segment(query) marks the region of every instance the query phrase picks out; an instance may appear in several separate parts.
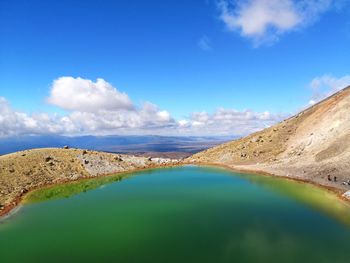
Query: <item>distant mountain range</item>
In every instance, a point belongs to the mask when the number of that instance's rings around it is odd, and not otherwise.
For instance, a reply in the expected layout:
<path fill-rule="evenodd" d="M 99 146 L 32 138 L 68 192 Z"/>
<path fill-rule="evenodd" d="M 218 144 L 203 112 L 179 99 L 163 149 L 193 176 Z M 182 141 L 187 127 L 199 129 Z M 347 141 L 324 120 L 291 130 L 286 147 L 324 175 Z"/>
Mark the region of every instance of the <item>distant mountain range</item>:
<path fill-rule="evenodd" d="M 60 136 L 23 136 L 4 138 L 0 138 L 0 153 L 1 155 L 13 152 L 36 148 L 58 147 L 68 146 L 74 148 L 79 148 L 103 151 L 119 153 L 134 153 L 157 152 L 165 153 L 166 152 L 180 152 L 192 154 L 227 141 L 234 139 L 234 137 L 223 137 L 207 136 L 203 137 L 167 136 L 153 136 L 149 135 L 147 136 L 80 136 L 76 137 Z"/>

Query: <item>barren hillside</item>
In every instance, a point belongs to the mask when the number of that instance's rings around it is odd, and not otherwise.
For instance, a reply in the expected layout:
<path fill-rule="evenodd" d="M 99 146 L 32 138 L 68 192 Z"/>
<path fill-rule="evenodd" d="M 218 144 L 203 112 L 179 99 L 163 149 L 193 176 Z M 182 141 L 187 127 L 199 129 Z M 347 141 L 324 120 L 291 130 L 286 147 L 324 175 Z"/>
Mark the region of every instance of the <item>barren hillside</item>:
<path fill-rule="evenodd" d="M 169 159 L 140 157 L 76 149 L 44 148 L 46 149 L 37 149 L 24 151 L 6 155 L 0 156 L 0 215 L 5 213 L 17 204 L 18 200 L 16 199 L 30 190 L 41 186 L 74 180 L 82 178 L 87 178 L 107 174 L 130 171 L 145 168 L 173 164 L 178 161 Z"/>
<path fill-rule="evenodd" d="M 211 163 L 224 165 L 243 170 L 261 171 L 281 176 L 286 176 L 310 181 L 327 186 L 337 187 L 339 189 L 349 189 L 350 171 L 350 86 L 315 105 L 288 119 L 276 125 L 241 139 L 226 143 L 191 156 L 187 161 L 197 163 Z"/>

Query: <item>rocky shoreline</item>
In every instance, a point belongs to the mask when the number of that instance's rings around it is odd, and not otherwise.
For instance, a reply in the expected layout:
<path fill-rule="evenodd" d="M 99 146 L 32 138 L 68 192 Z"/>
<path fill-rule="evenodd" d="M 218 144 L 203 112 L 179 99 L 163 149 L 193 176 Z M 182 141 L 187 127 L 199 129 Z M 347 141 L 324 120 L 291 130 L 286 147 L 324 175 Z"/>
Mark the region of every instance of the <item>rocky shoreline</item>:
<path fill-rule="evenodd" d="M 24 195 L 31 191 L 47 186 L 60 184 L 99 177 L 137 171 L 146 169 L 178 165 L 181 161 L 177 160 L 165 158 L 138 157 L 130 155 L 124 155 L 93 151 L 78 149 L 70 149 L 66 146 L 65 149 L 51 148 L 38 149 L 23 151 L 6 155 L 0 156 L 0 216 L 6 215 L 16 207 L 21 201 Z"/>
<path fill-rule="evenodd" d="M 213 166 L 225 168 L 236 172 L 251 173 L 282 178 L 315 185 L 337 194 L 339 198 L 350 202 L 350 190 L 344 192 L 344 188 L 322 184 L 305 178 L 300 178 L 276 174 L 244 166 L 227 165 L 218 163 L 205 163 L 196 161 L 180 160 L 161 158 L 140 157 L 76 149 L 59 149 L 50 148 L 46 149 L 38 149 L 25 151 L 11 154 L 0 157 L 0 163 L 1 175 L 0 198 L 1 202 L 0 211 L 0 216 L 8 215 L 15 208 L 19 205 L 26 194 L 32 191 L 48 186 L 68 183 L 95 178 L 139 171 L 147 169 L 177 166 L 190 164 L 194 165 Z M 12 179 L 19 179 L 28 176 L 25 170 L 20 172 L 19 167 L 22 167 L 16 162 L 20 162 L 28 170 L 32 171 L 32 181 L 29 185 L 25 180 L 11 180 L 5 183 L 8 174 L 12 175 Z M 44 166 L 52 169 L 46 174 L 42 174 Z M 42 168 L 37 171 L 31 169 L 33 166 Z M 58 162 L 61 166 L 60 168 L 56 167 Z M 80 164 L 72 167 L 72 163 Z M 65 167 L 71 169 L 65 171 Z M 61 170 L 66 173 L 60 174 Z M 7 186 L 7 191 L 3 190 Z M 11 192 L 8 190 L 15 189 Z M 23 159 L 26 155 L 28 157 Z M 36 164 L 33 160 L 36 160 Z"/>
<path fill-rule="evenodd" d="M 350 107 L 350 87 L 347 87 L 322 101 L 275 125 L 236 140 L 222 144 L 190 156 L 186 161 L 193 163 L 208 163 L 256 173 L 263 173 L 296 180 L 307 182 L 331 189 L 338 189 L 343 198 L 348 198 L 350 194 L 350 119 L 349 111 Z"/>
<path fill-rule="evenodd" d="M 350 204 L 350 188 L 344 188 L 342 184 L 337 184 L 331 185 L 314 181 L 306 177 L 295 177 L 293 176 L 274 173 L 259 169 L 257 167 L 253 168 L 248 165 L 245 166 L 241 165 L 231 165 L 219 163 L 214 163 L 190 161 L 186 161 L 181 164 L 187 164 L 205 166 L 211 166 L 220 168 L 224 168 L 232 171 L 247 174 L 255 174 L 263 176 L 267 176 L 279 178 L 286 180 L 289 180 L 302 183 L 310 184 L 320 188 L 324 189 L 333 193 L 337 195 L 341 199 L 348 202 Z"/>

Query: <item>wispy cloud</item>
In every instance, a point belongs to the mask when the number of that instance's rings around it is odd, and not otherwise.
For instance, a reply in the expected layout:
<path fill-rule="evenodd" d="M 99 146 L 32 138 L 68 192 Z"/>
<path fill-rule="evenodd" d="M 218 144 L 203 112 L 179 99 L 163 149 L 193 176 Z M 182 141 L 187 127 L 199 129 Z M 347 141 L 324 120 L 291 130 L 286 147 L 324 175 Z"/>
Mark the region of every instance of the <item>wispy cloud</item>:
<path fill-rule="evenodd" d="M 198 44 L 199 48 L 205 51 L 208 51 L 212 49 L 211 44 L 211 42 L 209 38 L 205 35 L 203 36 L 202 36 L 198 42 Z"/>
<path fill-rule="evenodd" d="M 313 79 L 309 85 L 312 90 L 312 96 L 309 102 L 309 105 L 313 105 L 318 102 L 333 94 L 342 89 L 348 86 L 350 86 L 350 75 L 346 75 L 338 78 L 331 75 L 322 75 L 324 76 L 317 77 Z"/>
<path fill-rule="evenodd" d="M 251 39 L 256 47 L 264 43 L 272 43 L 279 39 L 282 34 L 311 25 L 318 19 L 320 15 L 330 9 L 336 1 L 332 0 L 246 0 L 230 1 L 228 0 L 219 0 L 218 5 L 220 13 L 220 18 L 225 24 L 229 31 L 239 32 L 242 36 Z"/>

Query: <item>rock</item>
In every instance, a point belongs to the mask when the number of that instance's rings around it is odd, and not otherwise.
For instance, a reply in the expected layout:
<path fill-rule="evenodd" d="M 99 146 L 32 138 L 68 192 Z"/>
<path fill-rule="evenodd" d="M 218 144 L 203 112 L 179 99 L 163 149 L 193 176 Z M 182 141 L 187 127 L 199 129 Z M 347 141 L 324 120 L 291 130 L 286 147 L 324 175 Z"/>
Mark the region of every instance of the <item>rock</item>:
<path fill-rule="evenodd" d="M 124 160 L 120 157 L 118 156 L 117 155 L 114 159 L 120 162 Z"/>
<path fill-rule="evenodd" d="M 14 173 L 15 171 L 15 169 L 11 167 L 9 170 L 10 173 Z"/>
<path fill-rule="evenodd" d="M 45 158 L 45 161 L 48 162 L 52 160 L 53 158 L 49 156 Z"/>
<path fill-rule="evenodd" d="M 89 164 L 89 161 L 88 160 L 84 160 L 85 165 L 86 164 Z"/>
<path fill-rule="evenodd" d="M 69 149 L 69 146 L 64 146 L 63 149 Z"/>
<path fill-rule="evenodd" d="M 350 190 L 349 190 L 342 195 L 342 196 L 348 199 L 350 199 Z"/>
<path fill-rule="evenodd" d="M 346 185 L 350 186 L 350 180 L 349 180 L 342 182 L 342 185 Z"/>
<path fill-rule="evenodd" d="M 23 189 L 20 191 L 22 195 L 23 194 L 24 194 L 28 192 L 28 190 L 27 189 Z"/>
<path fill-rule="evenodd" d="M 82 153 L 83 155 L 87 154 L 87 151 L 85 150 L 84 149 Z"/>

